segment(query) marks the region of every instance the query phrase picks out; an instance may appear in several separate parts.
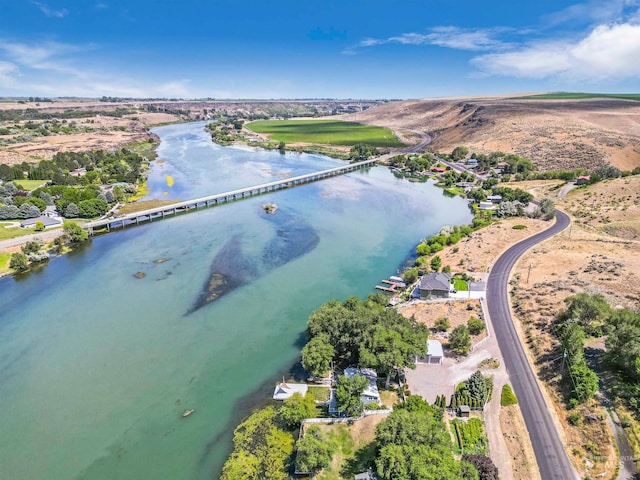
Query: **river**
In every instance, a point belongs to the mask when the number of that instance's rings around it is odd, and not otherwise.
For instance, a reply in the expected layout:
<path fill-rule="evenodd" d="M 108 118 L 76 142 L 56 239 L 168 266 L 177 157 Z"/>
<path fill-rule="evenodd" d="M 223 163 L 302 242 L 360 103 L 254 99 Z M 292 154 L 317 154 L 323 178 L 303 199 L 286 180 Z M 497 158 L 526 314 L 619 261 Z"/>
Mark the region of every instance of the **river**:
<path fill-rule="evenodd" d="M 468 223 L 472 218 L 463 199 L 447 197 L 434 185 L 397 179 L 384 167 L 375 167 L 322 181 L 243 200 L 95 238 L 85 249 L 51 260 L 45 268 L 21 278 L 0 279 L 0 479 L 16 480 L 51 479 L 216 479 L 231 447 L 232 429 L 250 410 L 272 394 L 273 386 L 298 358 L 308 315 L 326 300 L 354 295 L 367 296 L 381 279 L 394 274 L 421 238 L 436 233 L 442 226 Z M 150 198 L 187 199 L 340 165 L 340 161 L 321 156 L 213 145 L 201 122 L 155 128 L 162 141 L 149 178 Z M 211 303 L 194 309 L 214 261 L 247 273 L 238 287 Z M 277 203 L 278 211 L 269 219 L 260 206 L 267 201 Z M 189 407 L 197 411 L 185 419 L 180 414 Z M 234 258 L 223 255 L 233 243 Z"/>

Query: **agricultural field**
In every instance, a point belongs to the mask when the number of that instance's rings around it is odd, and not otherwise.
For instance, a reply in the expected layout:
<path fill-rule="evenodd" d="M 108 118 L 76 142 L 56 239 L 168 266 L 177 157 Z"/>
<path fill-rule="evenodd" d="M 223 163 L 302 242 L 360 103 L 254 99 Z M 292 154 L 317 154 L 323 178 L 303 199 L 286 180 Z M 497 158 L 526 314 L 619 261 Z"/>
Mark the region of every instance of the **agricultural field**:
<path fill-rule="evenodd" d="M 484 431 L 483 422 L 480 418 L 471 418 L 467 421 L 458 419 L 454 419 L 450 422 L 453 435 L 454 435 L 454 444 L 458 453 L 471 454 L 487 454 L 487 449 L 488 441 Z"/>
<path fill-rule="evenodd" d="M 257 133 L 267 134 L 271 139 L 288 143 L 307 143 L 331 145 L 352 146 L 360 143 L 364 143 L 376 147 L 400 147 L 404 146 L 393 133 L 390 129 L 358 123 L 333 120 L 285 120 L 281 121 L 256 121 L 244 125 L 249 129 Z"/>

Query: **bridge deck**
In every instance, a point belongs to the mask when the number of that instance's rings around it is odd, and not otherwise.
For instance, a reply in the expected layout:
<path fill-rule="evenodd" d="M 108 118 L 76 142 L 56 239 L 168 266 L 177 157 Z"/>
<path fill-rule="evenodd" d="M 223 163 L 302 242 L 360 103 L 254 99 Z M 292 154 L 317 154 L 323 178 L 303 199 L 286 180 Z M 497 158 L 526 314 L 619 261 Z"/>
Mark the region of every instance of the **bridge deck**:
<path fill-rule="evenodd" d="M 180 202 L 124 215 L 89 222 L 84 226 L 92 235 L 96 229 L 106 228 L 109 232 L 113 228 L 123 228 L 128 225 L 138 224 L 142 221 L 150 221 L 155 218 L 163 218 L 169 214 L 175 214 L 204 206 L 216 204 L 220 201 L 227 201 L 241 197 L 262 194 L 280 189 L 312 182 L 350 172 L 373 164 L 380 159 L 371 159 L 342 166 L 257 185 Z"/>

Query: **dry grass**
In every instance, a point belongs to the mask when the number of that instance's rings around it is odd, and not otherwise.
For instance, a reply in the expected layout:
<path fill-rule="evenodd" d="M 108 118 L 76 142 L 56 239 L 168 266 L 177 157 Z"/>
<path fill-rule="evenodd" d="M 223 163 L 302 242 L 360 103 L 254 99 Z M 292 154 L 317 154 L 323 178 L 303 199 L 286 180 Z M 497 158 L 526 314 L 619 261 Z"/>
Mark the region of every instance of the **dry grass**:
<path fill-rule="evenodd" d="M 118 212 L 120 215 L 124 215 L 137 212 L 148 209 L 169 205 L 180 202 L 180 200 L 144 200 L 133 203 L 129 203 L 119 208 Z"/>
<path fill-rule="evenodd" d="M 392 102 L 358 113 L 343 116 L 344 120 L 361 121 L 396 129 L 409 128 L 435 133 L 431 149 L 442 152 L 449 152 L 458 145 L 467 145 L 472 152 L 485 153 L 500 151 L 517 154 L 529 158 L 543 170 L 583 167 L 588 168 L 607 162 L 629 171 L 640 164 L 640 103 L 631 101 L 604 99 L 582 100 L 523 100 L 501 97 L 432 99 Z"/>
<path fill-rule="evenodd" d="M 507 449 L 509 453 L 509 462 L 512 468 L 513 473 L 515 480 L 540 480 L 540 475 L 536 465 L 535 455 L 527 436 L 527 430 L 521 413 L 518 404 L 500 408 L 500 422 L 501 428 Z"/>

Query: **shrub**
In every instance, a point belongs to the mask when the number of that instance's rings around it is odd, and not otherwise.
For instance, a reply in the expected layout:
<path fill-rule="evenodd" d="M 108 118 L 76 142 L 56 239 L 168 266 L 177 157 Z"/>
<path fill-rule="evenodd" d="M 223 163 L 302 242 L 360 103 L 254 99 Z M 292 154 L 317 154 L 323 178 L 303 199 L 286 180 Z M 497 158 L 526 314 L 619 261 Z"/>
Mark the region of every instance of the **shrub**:
<path fill-rule="evenodd" d="M 510 385 L 506 384 L 502 387 L 501 396 L 501 406 L 516 405 L 518 401 Z"/>
<path fill-rule="evenodd" d="M 478 335 L 484 331 L 486 327 L 485 323 L 481 320 L 476 317 L 471 316 L 468 322 L 468 328 L 471 335 Z"/>
<path fill-rule="evenodd" d="M 471 340 L 467 326 L 463 325 L 460 325 L 453 330 L 449 339 L 449 348 L 456 353 L 460 355 L 466 355 L 470 352 L 471 348 Z"/>
<path fill-rule="evenodd" d="M 28 267 L 28 260 L 26 255 L 22 253 L 12 253 L 10 261 L 10 268 L 18 272 L 26 271 Z"/>
<path fill-rule="evenodd" d="M 568 415 L 567 419 L 570 424 L 574 426 L 579 426 L 582 422 L 582 417 L 580 413 L 576 412 L 573 412 Z"/>
<path fill-rule="evenodd" d="M 437 319 L 434 326 L 436 330 L 442 332 L 446 332 L 450 327 L 450 323 L 448 318 L 446 317 L 442 317 Z"/>
<path fill-rule="evenodd" d="M 512 229 L 519 230 L 523 230 L 527 228 L 527 226 L 525 225 L 519 224 L 512 226 Z"/>
<path fill-rule="evenodd" d="M 35 231 L 43 231 L 45 228 L 44 223 L 40 221 L 37 221 L 35 224 Z"/>

